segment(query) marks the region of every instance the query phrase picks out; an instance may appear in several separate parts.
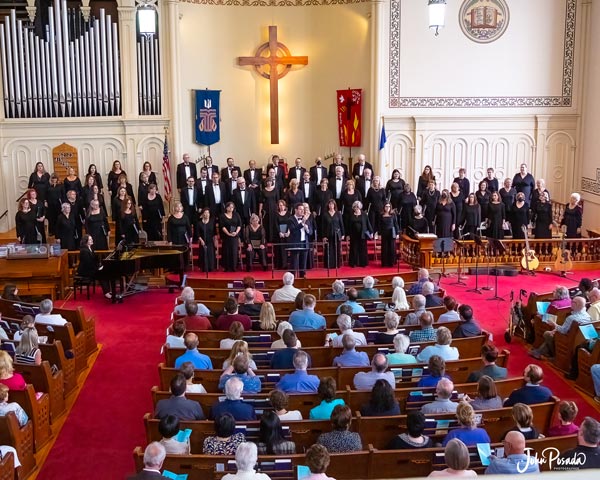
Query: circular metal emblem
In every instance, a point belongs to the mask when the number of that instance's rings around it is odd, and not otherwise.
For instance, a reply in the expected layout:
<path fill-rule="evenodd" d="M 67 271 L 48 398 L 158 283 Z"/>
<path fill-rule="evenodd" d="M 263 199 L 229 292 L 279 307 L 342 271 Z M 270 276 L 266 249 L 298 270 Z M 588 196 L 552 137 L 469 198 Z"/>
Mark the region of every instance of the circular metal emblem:
<path fill-rule="evenodd" d="M 505 0 L 465 0 L 462 5 L 459 12 L 459 23 L 464 34 L 471 40 L 478 43 L 490 43 L 501 37 L 507 29 L 509 22 L 509 9 Z"/>

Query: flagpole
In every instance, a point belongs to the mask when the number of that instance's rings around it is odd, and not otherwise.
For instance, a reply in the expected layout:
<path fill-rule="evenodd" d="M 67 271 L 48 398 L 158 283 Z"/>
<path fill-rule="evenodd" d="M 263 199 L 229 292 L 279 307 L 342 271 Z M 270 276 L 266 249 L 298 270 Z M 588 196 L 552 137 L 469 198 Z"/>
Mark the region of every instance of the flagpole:
<path fill-rule="evenodd" d="M 168 204 L 168 210 L 170 216 L 172 210 L 171 210 L 172 190 L 169 194 L 166 190 L 166 182 L 165 185 L 165 196 L 167 200 Z M 168 126 L 164 126 L 164 128 L 165 142 L 166 142 L 169 131 Z M 167 156 L 169 152 L 167 150 Z M 166 218 L 169 215 L 165 215 Z"/>

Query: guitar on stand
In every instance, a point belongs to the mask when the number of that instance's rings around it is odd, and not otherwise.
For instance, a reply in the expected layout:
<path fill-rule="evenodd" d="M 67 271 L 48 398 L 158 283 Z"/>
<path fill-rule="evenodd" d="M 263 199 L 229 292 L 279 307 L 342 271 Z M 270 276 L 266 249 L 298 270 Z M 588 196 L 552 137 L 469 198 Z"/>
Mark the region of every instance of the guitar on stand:
<path fill-rule="evenodd" d="M 564 232 L 562 234 L 562 239 L 560 248 L 557 253 L 557 258 L 554 265 L 555 270 L 560 272 L 561 277 L 567 277 L 567 272 L 573 268 L 573 263 L 570 250 L 566 248 L 566 236 Z"/>
<path fill-rule="evenodd" d="M 525 240 L 525 247 L 522 251 L 523 256 L 520 263 L 523 269 L 530 275 L 535 275 L 534 271 L 539 267 L 539 261 L 535 255 L 535 251 L 530 248 L 528 240 L 528 229 L 526 225 L 522 225 L 522 231 L 524 232 Z"/>

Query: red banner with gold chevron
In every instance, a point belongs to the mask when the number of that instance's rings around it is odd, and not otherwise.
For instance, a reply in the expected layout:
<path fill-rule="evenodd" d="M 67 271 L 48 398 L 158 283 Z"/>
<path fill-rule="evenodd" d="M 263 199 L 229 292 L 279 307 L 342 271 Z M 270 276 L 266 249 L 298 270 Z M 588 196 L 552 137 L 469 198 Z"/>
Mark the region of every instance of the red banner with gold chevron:
<path fill-rule="evenodd" d="M 337 90 L 338 122 L 339 138 L 340 146 L 354 147 L 361 146 L 362 118 L 362 89 L 347 89 L 345 90 Z"/>

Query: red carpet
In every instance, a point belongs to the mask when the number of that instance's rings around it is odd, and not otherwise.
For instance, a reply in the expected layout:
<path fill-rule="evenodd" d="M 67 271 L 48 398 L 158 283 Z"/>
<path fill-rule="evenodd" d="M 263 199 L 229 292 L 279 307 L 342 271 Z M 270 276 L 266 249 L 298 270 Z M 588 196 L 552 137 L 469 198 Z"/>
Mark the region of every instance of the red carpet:
<path fill-rule="evenodd" d="M 165 331 L 175 295 L 162 290 L 126 298 L 122 305 L 110 305 L 99 293 L 90 301 L 78 299 L 77 304 L 82 305 L 87 313 L 97 316 L 97 337 L 103 348 L 38 478 L 42 480 L 95 478 L 102 479 L 120 479 L 133 472 L 132 450 L 136 446 L 145 444 L 143 414 L 152 410 L 150 388 L 157 383 L 156 365 L 161 361 L 160 347 L 165 337 Z M 510 369 L 511 375 L 521 375 L 525 365 L 534 360 L 527 356 L 518 339 L 507 346 L 504 341 L 503 334 L 507 324 L 510 290 L 514 289 L 517 295 L 520 288 L 542 292 L 551 290 L 558 284 L 574 287 L 582 276 L 599 277 L 600 271 L 577 273 L 567 279 L 541 273 L 534 277 L 499 278 L 499 294 L 507 298 L 505 302 L 485 300 L 495 294 L 486 290 L 482 295 L 465 292 L 474 286 L 474 276 L 467 280 L 468 287 L 450 285 L 456 278 L 443 278 L 440 284 L 461 302 L 473 304 L 476 315 L 482 326 L 493 333 L 495 342 L 500 348 L 507 347 L 511 350 Z M 585 415 L 593 415 L 598 419 L 598 411 L 563 379 L 550 368 L 545 365 L 545 382 L 559 397 L 577 400 L 580 410 L 580 420 Z M 338 272 L 338 277 L 374 274 L 385 271 L 378 268 L 357 269 L 345 268 Z M 254 272 L 257 278 L 271 277 L 271 272 Z M 479 278 L 479 287 L 486 285 L 487 277 Z M 318 276 L 327 276 L 322 270 Z M 317 276 L 313 271 L 308 276 Z M 223 273 L 214 277 L 225 277 Z M 332 270 L 331 279 L 336 276 Z M 490 277 L 490 286 L 494 279 Z"/>

